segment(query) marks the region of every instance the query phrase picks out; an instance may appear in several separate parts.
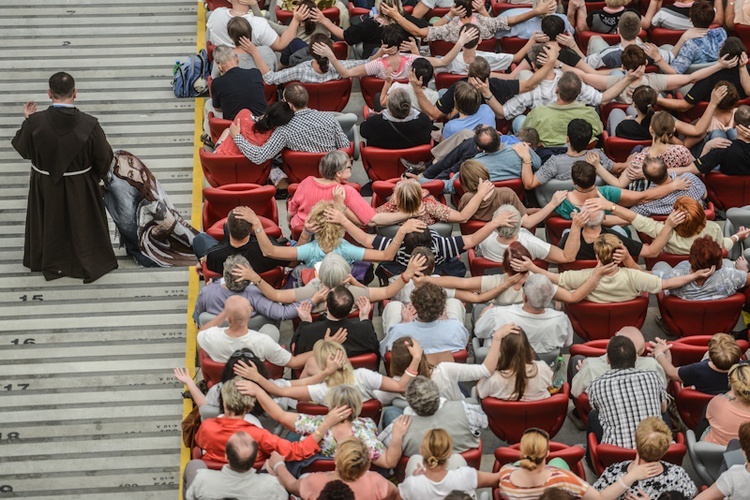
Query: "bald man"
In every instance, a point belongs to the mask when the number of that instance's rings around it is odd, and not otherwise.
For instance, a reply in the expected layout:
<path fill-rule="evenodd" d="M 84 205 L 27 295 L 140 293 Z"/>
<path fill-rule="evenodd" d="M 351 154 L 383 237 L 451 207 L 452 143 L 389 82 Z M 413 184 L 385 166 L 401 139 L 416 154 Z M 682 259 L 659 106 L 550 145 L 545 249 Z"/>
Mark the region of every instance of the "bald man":
<path fill-rule="evenodd" d="M 582 356 L 571 357 L 569 364 L 569 378 L 572 377 L 571 386 L 571 396 L 575 398 L 587 390 L 592 381 L 611 369 L 606 354 L 599 357 L 589 358 Z M 634 327 L 625 327 L 614 334 L 618 336 L 624 336 L 630 339 L 635 346 L 637 355 L 635 366 L 636 370 L 647 370 L 656 372 L 666 388 L 667 378 L 664 370 L 654 358 L 649 356 L 644 356 L 646 342 L 640 330 Z"/>
<path fill-rule="evenodd" d="M 257 474 L 253 467 L 258 451 L 258 445 L 249 434 L 240 431 L 233 434 L 226 443 L 225 456 L 227 463 L 221 470 L 209 470 L 203 460 L 191 460 L 187 465 L 185 471 L 185 500 L 196 500 L 210 498 L 240 498 L 264 500 L 284 500 L 288 499 L 288 494 L 278 480 L 269 474 Z"/>
<path fill-rule="evenodd" d="M 205 324 L 199 332 L 197 338 L 199 346 L 216 362 L 226 363 L 234 352 L 243 348 L 249 348 L 261 360 L 267 360 L 276 366 L 287 366 L 291 368 L 302 368 L 312 352 L 294 356 L 278 344 L 280 335 L 278 329 L 273 325 L 265 325 L 258 331 L 248 329 L 247 324 L 252 314 L 252 307 L 247 299 L 242 296 L 232 296 L 227 299 L 223 310 L 216 318 Z M 226 320 L 228 327 L 221 326 Z"/>

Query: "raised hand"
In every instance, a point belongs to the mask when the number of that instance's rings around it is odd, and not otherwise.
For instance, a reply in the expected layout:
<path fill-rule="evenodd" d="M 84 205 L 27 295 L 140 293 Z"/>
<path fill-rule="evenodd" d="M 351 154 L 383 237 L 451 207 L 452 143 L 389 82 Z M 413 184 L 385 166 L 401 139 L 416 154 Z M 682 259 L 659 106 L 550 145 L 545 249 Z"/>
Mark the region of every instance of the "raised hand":
<path fill-rule="evenodd" d="M 343 328 L 339 328 L 333 335 L 329 327 L 324 334 L 324 340 L 329 341 L 338 342 L 336 343 L 342 344 L 346 341 L 348 333 L 347 329 Z"/>
<path fill-rule="evenodd" d="M 392 432 L 393 436 L 397 436 L 403 438 L 409 428 L 411 424 L 411 418 L 406 415 L 400 415 L 393 423 L 393 427 Z"/>
<path fill-rule="evenodd" d="M 737 56 L 730 58 L 728 54 L 726 54 L 719 58 L 718 63 L 723 69 L 732 68 L 739 64 L 739 57 Z"/>
<path fill-rule="evenodd" d="M 409 37 L 409 38 L 400 44 L 399 51 L 401 52 L 418 54 L 418 48 L 415 40 L 413 37 Z M 391 80 L 393 79 L 391 74 Z"/>
<path fill-rule="evenodd" d="M 493 342 L 500 341 L 507 336 L 513 334 L 521 334 L 521 328 L 513 323 L 508 323 L 503 326 L 497 330 L 493 334 Z"/>
<path fill-rule="evenodd" d="M 413 322 L 417 316 L 416 311 L 411 303 L 405 306 L 402 306 L 402 310 L 401 315 L 402 323 L 406 323 Z"/>
<path fill-rule="evenodd" d="M 743 271 L 747 272 L 750 270 L 750 266 L 749 266 L 747 261 L 744 256 L 740 256 L 735 262 L 735 268 Z"/>
<path fill-rule="evenodd" d="M 328 287 L 323 286 L 312 296 L 312 302 L 315 304 L 319 304 L 325 302 L 330 291 Z"/>
<path fill-rule="evenodd" d="M 348 359 L 346 355 L 343 351 L 337 350 L 335 354 L 331 354 L 327 357 L 327 361 L 325 370 L 323 371 L 326 376 L 330 376 L 343 367 Z"/>
<path fill-rule="evenodd" d="M 541 0 L 533 10 L 535 16 L 544 16 L 554 14 L 557 8 L 557 0 Z"/>
<path fill-rule="evenodd" d="M 549 41 L 549 37 L 547 35 L 540 31 L 535 31 L 533 35 L 532 36 L 533 43 L 546 43 Z"/>
<path fill-rule="evenodd" d="M 174 368 L 174 375 L 176 379 L 186 385 L 192 380 L 189 370 L 186 368 Z"/>
<path fill-rule="evenodd" d="M 324 214 L 328 222 L 332 223 L 336 223 L 341 225 L 345 223 L 347 219 L 345 214 L 340 210 L 333 208 L 326 208 Z"/>
<path fill-rule="evenodd" d="M 352 410 L 347 406 L 341 406 L 329 410 L 329 411 L 321 425 L 328 429 L 344 421 L 352 414 Z"/>
<path fill-rule="evenodd" d="M 304 22 L 306 20 L 311 16 L 311 12 L 308 6 L 301 3 L 298 4 L 293 13 L 293 17 L 300 23 Z"/>
<path fill-rule="evenodd" d="M 265 392 L 254 382 L 249 380 L 237 381 L 236 387 L 241 394 L 250 396 L 257 397 L 260 392 Z"/>
<path fill-rule="evenodd" d="M 421 359 L 423 354 L 423 350 L 421 346 L 416 339 L 412 339 L 412 345 L 408 344 L 408 342 L 404 341 L 410 354 L 412 355 L 412 360 L 417 359 Z"/>
<path fill-rule="evenodd" d="M 585 209 L 581 211 L 575 211 L 571 213 L 572 226 L 578 228 L 579 230 L 584 227 L 586 223 L 590 220 L 590 214 L 591 214 L 589 210 Z"/>
<path fill-rule="evenodd" d="M 417 77 L 413 69 L 412 68 L 409 72 L 408 76 L 408 80 L 411 85 L 417 88 L 422 88 L 423 86 L 423 81 L 421 77 Z"/>
<path fill-rule="evenodd" d="M 403 231 L 402 235 L 418 231 L 422 231 L 428 226 L 424 222 L 418 219 L 409 219 L 402 225 L 399 231 Z"/>
<path fill-rule="evenodd" d="M 412 255 L 403 274 L 407 278 L 412 278 L 425 269 L 427 260 L 425 256 L 420 254 Z"/>
<path fill-rule="evenodd" d="M 259 275 L 249 266 L 242 264 L 236 264 L 232 269 L 232 275 L 237 278 L 255 283 L 259 282 L 261 279 Z"/>
<path fill-rule="evenodd" d="M 481 196 L 484 201 L 493 193 L 495 189 L 495 185 L 491 181 L 487 180 L 483 180 L 477 187 L 477 193 Z"/>
<path fill-rule="evenodd" d="M 716 266 L 711 266 L 710 268 L 706 269 L 702 269 L 695 272 L 697 278 L 701 279 L 710 277 L 715 271 L 716 270 Z"/>
<path fill-rule="evenodd" d="M 568 191 L 564 190 L 558 190 L 553 194 L 551 202 L 555 207 L 559 206 L 566 198 L 567 200 Z"/>
<path fill-rule="evenodd" d="M 722 86 L 716 87 L 712 90 L 710 100 L 710 104 L 717 105 L 721 102 L 728 93 L 728 89 L 726 85 L 720 85 Z"/>
<path fill-rule="evenodd" d="M 596 167 L 601 165 L 601 160 L 599 154 L 595 151 L 589 151 L 588 153 L 587 151 L 585 158 L 586 162 L 587 162 Z"/>
<path fill-rule="evenodd" d="M 23 105 L 23 112 L 24 118 L 28 118 L 31 115 L 37 111 L 37 106 L 35 102 L 33 101 L 29 101 Z"/>
<path fill-rule="evenodd" d="M 475 77 L 471 76 L 468 78 L 468 82 L 473 86 L 479 90 L 482 95 L 486 99 L 490 99 L 492 96 L 491 90 L 489 84 L 489 78 L 485 81 Z"/>
<path fill-rule="evenodd" d="M 312 317 L 311 313 L 312 309 L 312 302 L 308 301 L 304 301 L 295 308 L 298 314 L 299 319 L 303 322 L 312 322 Z"/>
<path fill-rule="evenodd" d="M 556 39 L 557 43 L 562 46 L 571 48 L 575 46 L 576 42 L 572 34 L 566 32 L 557 36 Z"/>
<path fill-rule="evenodd" d="M 328 59 L 334 59 L 335 55 L 330 47 L 324 43 L 318 42 L 319 43 L 314 43 L 312 48 L 314 53 L 322 57 L 326 57 Z"/>
<path fill-rule="evenodd" d="M 747 228 L 741 225 L 737 233 L 734 233 L 738 236 L 738 241 L 745 240 L 750 234 L 750 229 Z"/>
<path fill-rule="evenodd" d="M 360 320 L 365 320 L 369 318 L 370 311 L 372 310 L 372 305 L 368 298 L 364 296 L 359 296 L 356 302 L 359 312 L 359 316 Z"/>
<path fill-rule="evenodd" d="M 345 189 L 342 185 L 338 185 L 334 187 L 332 194 L 333 196 L 333 201 L 338 204 L 343 205 L 346 198 L 346 194 Z"/>
<path fill-rule="evenodd" d="M 246 363 L 244 360 L 239 360 L 234 366 L 234 373 L 239 376 L 248 380 L 258 380 L 262 378 L 253 362 L 248 360 Z"/>
<path fill-rule="evenodd" d="M 249 54 L 254 55 L 258 54 L 258 49 L 256 45 L 252 43 L 252 42 L 248 37 L 242 36 L 239 40 L 239 44 L 242 49 Z"/>
<path fill-rule="evenodd" d="M 463 47 L 465 45 L 471 41 L 480 37 L 479 32 L 477 28 L 472 28 L 462 31 L 459 37 L 457 44 Z"/>

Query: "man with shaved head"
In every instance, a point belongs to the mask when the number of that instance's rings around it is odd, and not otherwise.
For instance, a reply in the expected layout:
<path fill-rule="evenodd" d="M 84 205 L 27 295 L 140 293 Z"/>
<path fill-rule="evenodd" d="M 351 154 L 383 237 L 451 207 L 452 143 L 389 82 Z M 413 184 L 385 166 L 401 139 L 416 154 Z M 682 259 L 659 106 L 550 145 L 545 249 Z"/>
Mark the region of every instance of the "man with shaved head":
<path fill-rule="evenodd" d="M 266 500 L 284 500 L 288 499 L 288 494 L 275 477 L 268 474 L 257 474 L 253 468 L 258 452 L 258 445 L 249 434 L 240 431 L 233 434 L 226 443 L 225 454 L 227 465 L 223 466 L 221 470 L 211 470 L 207 468 L 205 462 L 198 460 L 189 461 L 185 471 L 185 500 L 194 500 L 214 498 L 236 498 Z"/>
<path fill-rule="evenodd" d="M 571 378 L 571 396 L 575 398 L 587 390 L 592 381 L 611 369 L 605 354 L 599 357 L 589 358 L 582 356 L 572 356 L 569 363 L 569 381 Z M 644 356 L 646 342 L 640 330 L 634 326 L 623 327 L 614 336 L 624 336 L 630 339 L 634 344 L 637 356 L 635 366 L 636 370 L 647 370 L 656 372 L 666 388 L 667 380 L 664 370 L 654 358 L 649 356 Z"/>
<path fill-rule="evenodd" d="M 261 360 L 267 360 L 278 366 L 287 366 L 291 368 L 302 368 L 313 352 L 294 356 L 279 345 L 279 329 L 274 325 L 268 324 L 261 327 L 259 331 L 251 330 L 247 326 L 253 310 L 248 300 L 242 296 L 236 295 L 228 298 L 225 303 L 224 310 L 215 318 L 204 325 L 198 334 L 197 339 L 199 345 L 209 356 L 214 361 L 226 363 L 234 352 L 243 348 L 248 348 Z M 229 326 L 225 327 L 220 326 L 226 321 Z"/>

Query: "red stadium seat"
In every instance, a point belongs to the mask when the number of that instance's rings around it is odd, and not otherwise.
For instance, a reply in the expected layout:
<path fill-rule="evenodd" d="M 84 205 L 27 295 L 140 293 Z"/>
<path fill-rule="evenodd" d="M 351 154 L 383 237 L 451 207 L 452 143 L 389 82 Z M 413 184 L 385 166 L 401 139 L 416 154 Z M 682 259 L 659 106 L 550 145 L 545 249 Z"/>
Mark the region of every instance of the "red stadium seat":
<path fill-rule="evenodd" d="M 360 416 L 373 419 L 375 422 L 379 422 L 382 409 L 382 404 L 376 399 L 371 399 L 363 401 Z M 297 412 L 301 414 L 318 415 L 325 415 L 329 412 L 329 407 L 308 402 L 299 401 L 297 404 Z"/>
<path fill-rule="evenodd" d="M 387 199 L 392 195 L 396 185 L 401 179 L 399 178 L 394 178 L 383 181 L 374 181 L 372 184 L 372 194 L 371 205 L 376 208 L 386 203 Z M 426 190 L 441 203 L 445 203 L 445 197 L 443 192 L 445 184 L 439 180 L 434 180 L 420 185 L 425 190 Z"/>
<path fill-rule="evenodd" d="M 743 43 L 746 47 L 750 44 L 750 25 L 740 24 L 736 24 L 734 29 L 735 35 L 741 39 Z"/>
<path fill-rule="evenodd" d="M 216 47 L 217 46 L 207 40 L 206 43 L 206 49 L 209 62 L 210 64 L 213 60 L 213 53 Z M 225 0 L 217 0 L 220 1 L 227 1 Z"/>
<path fill-rule="evenodd" d="M 335 469 L 335 460 L 331 458 L 321 458 L 317 459 L 310 464 L 306 466 L 302 469 L 302 473 L 305 474 L 323 472 L 333 472 Z"/>
<path fill-rule="evenodd" d="M 617 463 L 635 459 L 636 453 L 636 449 L 627 449 L 607 444 L 602 444 L 598 443 L 595 435 L 591 432 L 588 436 L 588 449 L 594 466 L 594 470 L 597 475 L 601 475 L 608 466 Z M 681 466 L 683 458 L 687 451 L 684 434 L 678 432 L 675 437 L 675 443 L 671 445 L 662 460 Z"/>
<path fill-rule="evenodd" d="M 349 1 L 348 4 L 348 9 L 350 16 L 350 18 L 354 18 L 356 16 L 369 15 L 370 9 L 365 8 L 361 7 L 356 7 L 353 2 Z"/>
<path fill-rule="evenodd" d="M 610 339 L 600 339 L 587 342 L 583 344 L 574 344 L 570 346 L 569 351 L 571 357 L 578 355 L 581 355 L 587 357 L 598 357 L 606 354 L 606 350 Z"/>
<path fill-rule="evenodd" d="M 208 112 L 208 118 L 209 130 L 212 141 L 216 143 L 223 131 L 231 125 L 232 121 L 216 117 L 213 112 Z"/>
<path fill-rule="evenodd" d="M 604 150 L 607 156 L 616 162 L 625 162 L 635 146 L 649 147 L 652 142 L 651 140 L 643 141 L 637 141 L 608 135 L 606 131 L 603 134 Z"/>
<path fill-rule="evenodd" d="M 264 95 L 267 103 L 269 104 L 278 101 L 278 92 L 279 90 L 277 85 L 269 85 L 264 83 Z"/>
<path fill-rule="evenodd" d="M 268 179 L 272 163 L 271 159 L 261 165 L 257 165 L 253 163 L 242 154 L 229 156 L 217 155 L 200 148 L 199 153 L 202 170 L 207 181 L 212 187 L 218 187 L 228 184 L 246 183 L 265 184 Z"/>
<path fill-rule="evenodd" d="M 702 117 L 706 110 L 709 103 L 706 101 L 702 101 L 696 103 L 693 107 L 687 110 L 680 113 L 680 118 L 684 121 L 689 123 Z M 735 105 L 736 108 L 740 105 L 750 105 L 750 98 L 740 99 Z"/>
<path fill-rule="evenodd" d="M 296 83 L 302 86 L 308 91 L 309 99 L 308 107 L 314 109 L 322 111 L 340 112 L 347 106 L 351 93 L 352 81 L 349 77 L 344 79 L 334 80 L 323 83 L 313 83 L 291 82 L 288 84 Z"/>
<path fill-rule="evenodd" d="M 676 45 L 680 38 L 684 33 L 684 31 L 667 29 L 666 28 L 652 27 L 649 31 L 649 40 L 654 44 L 658 46 L 665 45 L 665 44 Z"/>
<path fill-rule="evenodd" d="M 231 3 L 227 0 L 207 0 L 207 6 L 210 11 L 212 11 L 216 9 L 221 7 L 225 7 L 231 9 L 232 7 Z"/>
<path fill-rule="evenodd" d="M 547 240 L 553 245 L 557 245 L 562 238 L 562 234 L 565 229 L 569 229 L 572 225 L 572 221 L 568 220 L 556 215 L 546 219 L 545 223 L 547 236 Z"/>
<path fill-rule="evenodd" d="M 703 177 L 704 179 L 708 193 L 708 197 L 720 210 L 727 210 L 728 208 L 739 207 L 750 205 L 750 176 L 730 176 L 717 172 L 711 172 Z"/>
<path fill-rule="evenodd" d="M 670 350 L 672 357 L 672 362 L 674 366 L 683 366 L 694 363 L 700 362 L 708 350 L 708 343 L 713 335 L 695 335 L 692 336 L 680 338 L 672 342 Z M 743 340 L 737 340 L 738 345 L 743 353 L 747 351 L 750 346 L 750 342 Z"/>
<path fill-rule="evenodd" d="M 466 75 L 455 74 L 451 73 L 436 73 L 435 76 L 435 85 L 438 90 L 450 88 L 453 84 L 461 80 L 466 78 Z"/>
<path fill-rule="evenodd" d="M 710 334 L 721 332 L 727 333 L 732 332 L 738 320 L 745 302 L 745 294 L 737 293 L 724 299 L 712 300 L 684 300 L 672 295 L 666 295 L 661 293 L 656 296 L 660 313 L 665 324 L 673 334 L 682 337 Z"/>
<path fill-rule="evenodd" d="M 340 60 L 346 60 L 348 56 L 348 44 L 345 42 L 333 42 L 333 51 L 335 56 Z"/>
<path fill-rule="evenodd" d="M 210 358 L 208 354 L 203 350 L 199 348 L 199 357 L 200 367 L 204 378 L 209 388 L 217 383 L 221 382 L 221 376 L 226 363 L 217 362 Z M 266 360 L 264 364 L 270 378 L 275 379 L 282 378 L 284 368 L 273 364 Z"/>
<path fill-rule="evenodd" d="M 362 76 L 364 77 L 359 77 L 361 93 L 368 107 L 375 110 L 375 94 L 381 92 L 384 83 L 383 79 L 370 76 Z M 408 83 L 408 80 L 394 80 L 403 83 Z"/>
<path fill-rule="evenodd" d="M 459 454 L 466 460 L 468 466 L 480 470 L 483 447 L 482 441 L 480 440 L 478 448 L 467 450 Z M 405 469 L 410 457 L 403 455 L 394 471 L 396 479 L 399 483 L 404 481 L 405 477 Z"/>
<path fill-rule="evenodd" d="M 578 32 L 576 35 L 578 46 L 585 55 L 588 50 L 588 45 L 592 36 L 599 36 L 610 46 L 620 43 L 620 35 L 616 33 L 606 34 L 587 30 L 587 31 Z M 647 34 L 645 30 L 641 30 L 638 36 L 641 40 L 646 41 Z M 591 2 L 586 4 L 588 12 L 592 12 L 594 9 Z"/>
<path fill-rule="evenodd" d="M 202 220 L 204 231 L 218 239 L 223 239 L 223 225 L 229 212 L 238 206 L 247 206 L 253 209 L 263 222 L 264 227 L 272 228 L 276 225 L 276 230 L 266 231 L 269 236 L 278 237 L 282 234 L 278 226 L 278 212 L 274 197 L 276 190 L 274 186 L 262 186 L 255 184 L 231 184 L 216 188 L 205 188 L 203 192 L 204 199 Z M 218 233 L 218 238 L 214 235 Z"/>
<path fill-rule="evenodd" d="M 468 258 L 471 275 L 474 277 L 483 276 L 488 270 L 502 268 L 502 263 L 490 260 L 483 257 L 477 257 L 474 248 L 468 250 Z"/>
<path fill-rule="evenodd" d="M 319 165 L 321 160 L 328 153 L 313 153 L 283 149 L 282 154 L 283 168 L 289 179 L 289 183 L 299 183 L 306 178 L 310 176 L 319 177 Z M 354 145 L 350 144 L 349 148 L 340 149 L 352 157 L 354 149 Z"/>
<path fill-rule="evenodd" d="M 528 39 L 516 37 L 504 37 L 499 39 L 500 46 L 502 50 L 502 52 L 507 53 L 514 54 L 518 52 L 525 46 L 528 41 Z"/>
<path fill-rule="evenodd" d="M 200 448 L 196 446 L 192 448 L 191 454 L 191 458 L 198 460 L 203 460 L 206 465 L 208 469 L 215 470 L 221 470 L 225 464 L 224 462 L 211 461 L 203 459 L 203 454 Z M 256 463 L 254 467 L 258 468 Z"/>
<path fill-rule="evenodd" d="M 430 53 L 433 57 L 444 56 L 455 46 L 455 43 L 442 40 L 434 40 L 429 42 Z M 494 54 L 496 47 L 496 39 L 494 38 L 481 40 L 476 48 L 478 51 L 493 52 Z"/>
<path fill-rule="evenodd" d="M 518 443 L 526 429 L 534 427 L 547 431 L 552 439 L 560 430 L 566 417 L 570 392 L 569 384 L 565 383 L 559 393 L 541 401 L 509 401 L 488 397 L 481 400 L 481 405 L 488 418 L 490 429 L 498 438 L 510 444 Z"/>
<path fill-rule="evenodd" d="M 284 279 L 284 268 L 280 266 L 259 274 L 266 282 L 279 289 L 283 285 Z M 204 262 L 199 265 L 204 281 L 208 282 L 210 280 L 222 278 L 221 274 L 209 270 Z"/>
<path fill-rule="evenodd" d="M 675 402 L 680 416 L 687 427 L 693 431 L 697 428 L 705 412 L 707 406 L 714 396 L 700 392 L 692 388 L 685 388 L 678 382 L 672 381 L 670 384 L 670 391 L 675 397 Z"/>
<path fill-rule="evenodd" d="M 566 310 L 574 330 L 579 336 L 585 340 L 609 339 L 624 326 L 634 326 L 639 329 L 645 322 L 649 301 L 648 296 L 641 296 L 628 301 L 616 303 L 597 303 L 586 300 L 573 304 L 566 304 Z"/>
<path fill-rule="evenodd" d="M 289 24 L 289 23 L 293 17 L 293 11 L 286 10 L 282 9 L 278 6 L 276 6 L 276 16 L 279 23 L 284 24 Z M 321 11 L 325 17 L 331 20 L 335 25 L 339 25 L 340 17 L 340 11 L 334 7 L 324 9 Z"/>
<path fill-rule="evenodd" d="M 581 478 L 586 479 L 585 469 L 582 462 L 585 452 L 583 446 L 569 446 L 565 444 L 552 441 L 549 444 L 549 454 L 546 461 L 556 458 L 563 459 L 568 465 L 571 471 Z M 517 443 L 509 446 L 496 448 L 494 453 L 495 459 L 492 472 L 497 473 L 504 465 L 515 462 L 520 460 L 520 444 Z"/>
<path fill-rule="evenodd" d="M 406 169 L 400 161 L 402 158 L 413 163 L 428 161 L 432 158 L 431 150 L 433 146 L 432 143 L 405 149 L 384 149 L 371 146 L 367 146 L 362 142 L 360 148 L 361 157 L 365 171 L 371 181 L 383 181 L 395 178 L 400 177 Z"/>
<path fill-rule="evenodd" d="M 363 353 L 365 354 L 356 355 L 349 358 L 350 362 L 355 369 L 360 368 L 365 368 L 377 372 L 379 369 L 379 359 L 377 353 Z"/>
<path fill-rule="evenodd" d="M 574 401 L 577 410 L 580 417 L 584 424 L 588 425 L 588 416 L 592 408 L 591 407 L 588 395 L 586 392 L 582 392 Z"/>
<path fill-rule="evenodd" d="M 598 260 L 577 260 L 567 263 L 557 263 L 559 272 L 574 270 L 579 270 L 588 269 L 596 267 Z"/>
<path fill-rule="evenodd" d="M 668 264 L 673 267 L 685 260 L 688 260 L 689 255 L 672 254 L 670 253 L 662 252 L 656 256 L 658 257 L 649 258 L 649 257 L 644 258 L 647 270 L 651 270 L 656 263 L 662 261 Z"/>
<path fill-rule="evenodd" d="M 534 7 L 532 3 L 522 4 L 514 4 L 493 0 L 491 1 L 492 12 L 495 17 L 498 17 L 499 13 L 509 9 L 522 8 L 526 8 L 530 9 Z"/>

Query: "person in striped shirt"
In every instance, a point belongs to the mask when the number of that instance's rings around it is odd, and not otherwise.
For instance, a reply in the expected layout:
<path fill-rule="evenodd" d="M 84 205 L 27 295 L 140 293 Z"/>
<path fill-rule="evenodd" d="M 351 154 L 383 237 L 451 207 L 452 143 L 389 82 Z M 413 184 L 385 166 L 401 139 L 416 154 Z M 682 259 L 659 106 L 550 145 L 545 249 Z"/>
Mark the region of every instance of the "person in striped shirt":
<path fill-rule="evenodd" d="M 632 468 L 616 482 L 602 491 L 598 491 L 585 481 L 572 473 L 562 459 L 556 458 L 547 463 L 549 452 L 549 434 L 542 429 L 530 428 L 522 436 L 520 444 L 521 459 L 518 466 L 509 463 L 499 470 L 499 489 L 504 499 L 511 500 L 528 500 L 537 499 L 548 489 L 560 489 L 584 500 L 613 499 L 618 498 L 626 492 L 633 483 L 656 475 L 659 471 L 659 464 L 641 464 Z"/>

